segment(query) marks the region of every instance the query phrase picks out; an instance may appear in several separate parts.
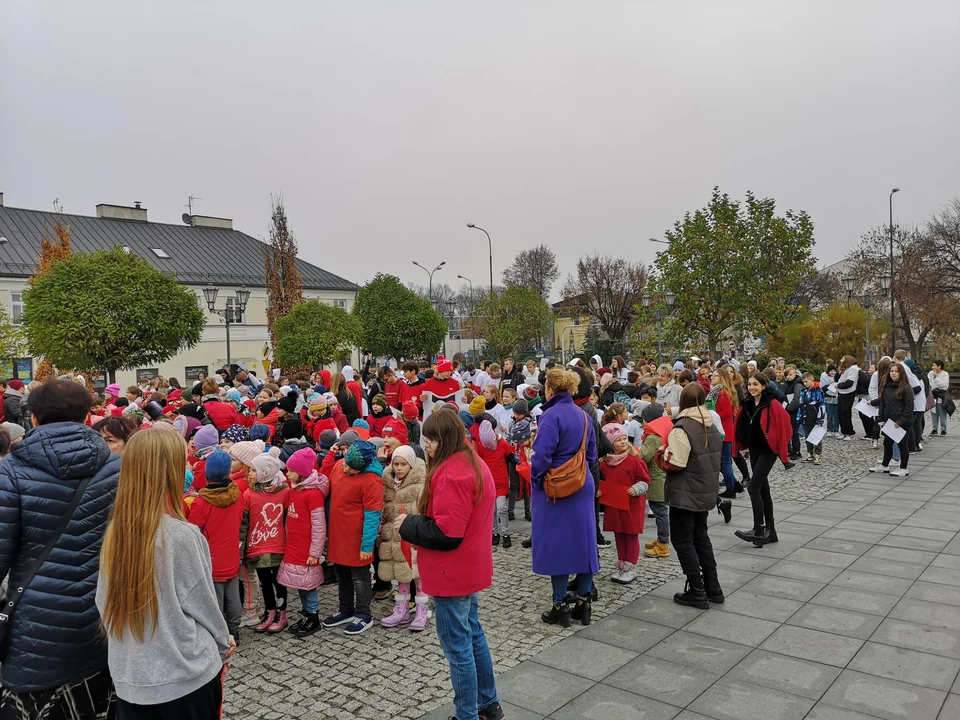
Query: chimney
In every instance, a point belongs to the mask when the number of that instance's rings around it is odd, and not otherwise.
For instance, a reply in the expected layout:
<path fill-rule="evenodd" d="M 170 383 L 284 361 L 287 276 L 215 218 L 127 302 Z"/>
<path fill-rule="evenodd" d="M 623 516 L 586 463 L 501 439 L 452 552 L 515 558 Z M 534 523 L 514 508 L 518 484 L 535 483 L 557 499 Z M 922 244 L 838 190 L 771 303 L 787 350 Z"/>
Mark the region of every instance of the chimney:
<path fill-rule="evenodd" d="M 191 215 L 190 218 L 192 227 L 202 227 L 224 229 L 232 230 L 232 219 L 198 215 Z"/>
<path fill-rule="evenodd" d="M 4 203 L 3 194 L 4 193 L 0 192 L 0 207 L 4 207 Z"/>
<path fill-rule="evenodd" d="M 96 204 L 97 218 L 114 219 L 147 222 L 147 209 L 141 208 L 141 203 L 137 200 L 134 207 L 106 204 Z"/>

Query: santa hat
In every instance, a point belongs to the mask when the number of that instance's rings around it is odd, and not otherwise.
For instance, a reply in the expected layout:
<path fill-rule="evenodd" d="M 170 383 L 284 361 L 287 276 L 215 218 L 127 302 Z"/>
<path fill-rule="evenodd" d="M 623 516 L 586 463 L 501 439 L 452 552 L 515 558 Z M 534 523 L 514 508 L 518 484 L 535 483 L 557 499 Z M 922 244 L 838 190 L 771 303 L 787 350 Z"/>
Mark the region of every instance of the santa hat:
<path fill-rule="evenodd" d="M 408 444 L 408 436 L 405 423 L 401 420 L 394 419 L 386 424 L 381 433 L 381 437 L 394 437 L 403 445 Z"/>
<path fill-rule="evenodd" d="M 452 362 L 446 358 L 442 355 L 440 355 L 437 362 L 436 371 L 437 373 L 452 372 L 453 368 Z"/>

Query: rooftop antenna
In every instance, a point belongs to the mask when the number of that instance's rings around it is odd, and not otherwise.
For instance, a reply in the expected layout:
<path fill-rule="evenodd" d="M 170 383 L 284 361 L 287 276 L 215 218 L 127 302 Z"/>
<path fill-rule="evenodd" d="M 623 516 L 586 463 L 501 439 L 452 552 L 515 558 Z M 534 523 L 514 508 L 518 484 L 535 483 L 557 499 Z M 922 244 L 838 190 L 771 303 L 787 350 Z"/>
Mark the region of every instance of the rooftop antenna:
<path fill-rule="evenodd" d="M 190 215 L 193 215 L 193 210 L 192 208 L 194 201 L 203 200 L 203 198 L 198 197 L 191 195 L 188 198 L 188 202 L 186 205 L 188 208 Z"/>
<path fill-rule="evenodd" d="M 59 198 L 55 198 L 53 202 L 53 207 L 55 212 L 62 215 L 63 210 L 62 206 L 59 200 Z"/>

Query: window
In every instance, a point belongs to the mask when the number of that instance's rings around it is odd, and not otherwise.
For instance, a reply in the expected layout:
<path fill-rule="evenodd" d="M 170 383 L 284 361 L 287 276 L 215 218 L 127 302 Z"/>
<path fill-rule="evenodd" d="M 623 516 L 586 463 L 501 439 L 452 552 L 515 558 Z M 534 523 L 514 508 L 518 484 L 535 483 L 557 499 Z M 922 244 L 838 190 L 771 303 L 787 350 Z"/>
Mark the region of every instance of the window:
<path fill-rule="evenodd" d="M 21 293 L 11 293 L 11 319 L 13 324 L 18 326 L 22 325 L 23 305 Z"/>
<path fill-rule="evenodd" d="M 346 300 L 342 299 L 334 299 L 333 302 L 333 306 L 338 308 L 345 309 L 346 307 Z"/>
<path fill-rule="evenodd" d="M 580 317 L 575 317 L 574 320 L 573 324 L 576 326 L 578 326 L 581 324 L 580 319 Z"/>
<path fill-rule="evenodd" d="M 226 297 L 226 308 L 229 314 L 231 324 L 244 324 L 245 321 L 244 314 L 239 311 L 239 303 L 235 297 Z"/>
<path fill-rule="evenodd" d="M 151 250 L 158 258 L 165 259 L 171 258 L 167 252 L 160 248 L 151 248 Z"/>

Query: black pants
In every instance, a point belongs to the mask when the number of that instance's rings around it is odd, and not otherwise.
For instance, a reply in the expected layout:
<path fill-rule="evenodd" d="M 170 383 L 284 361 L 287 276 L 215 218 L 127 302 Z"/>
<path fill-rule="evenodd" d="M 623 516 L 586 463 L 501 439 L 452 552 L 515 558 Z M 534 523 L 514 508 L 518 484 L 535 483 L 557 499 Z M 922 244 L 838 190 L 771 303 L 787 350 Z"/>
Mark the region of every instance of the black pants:
<path fill-rule="evenodd" d="M 175 700 L 155 705 L 138 705 L 118 699 L 117 720 L 169 720 L 173 718 L 180 720 L 220 720 L 223 697 L 223 673 L 222 671 L 209 682 L 191 693 Z"/>
<path fill-rule="evenodd" d="M 791 431 L 792 431 L 789 448 L 789 454 L 791 458 L 796 458 L 800 456 L 801 445 L 799 435 L 799 422 L 796 417 L 797 416 L 791 414 Z"/>
<path fill-rule="evenodd" d="M 256 568 L 257 575 L 259 579 L 264 600 L 264 606 L 267 611 L 273 610 L 286 611 L 287 595 L 287 588 L 278 582 L 277 577 L 280 566 L 274 567 Z"/>
<path fill-rule="evenodd" d="M 841 434 L 845 436 L 853 436 L 856 434 L 852 423 L 852 414 L 853 408 L 857 401 L 856 393 L 852 392 L 838 395 L 839 418 Z"/>
<path fill-rule="evenodd" d="M 508 513 L 513 514 L 515 511 L 515 507 L 520 491 L 521 479 L 513 464 L 509 466 L 509 485 L 508 508 Z M 531 508 L 531 501 L 528 493 L 523 499 L 524 510 L 525 516 L 529 516 Z"/>
<path fill-rule="evenodd" d="M 858 412 L 864 432 L 865 436 L 872 438 L 874 437 L 874 429 L 876 424 L 872 418 L 863 414 L 858 411 Z"/>
<path fill-rule="evenodd" d="M 751 478 L 751 473 L 747 461 L 738 453 L 734 453 L 733 460 L 736 466 L 742 475 L 743 485 L 749 485 Z"/>
<path fill-rule="evenodd" d="M 822 441 L 815 446 L 807 440 L 806 443 L 806 447 L 808 455 L 820 456 L 822 447 Z M 805 438 L 809 438 L 810 434 L 817 427 L 814 423 L 813 425 L 804 425 L 804 432 Z"/>
<path fill-rule="evenodd" d="M 369 565 L 357 567 L 335 564 L 339 595 L 339 612 L 345 615 L 371 615 L 372 587 Z"/>
<path fill-rule="evenodd" d="M 669 510 L 670 530 L 670 538 L 685 575 L 700 575 L 702 570 L 705 576 L 716 570 L 716 562 L 711 542 L 708 535 L 707 511 L 690 511 L 671 506 Z"/>
<path fill-rule="evenodd" d="M 914 420 L 911 433 L 909 428 L 907 436 L 910 440 L 910 448 L 911 452 L 916 452 L 923 438 L 924 419 L 925 413 L 922 411 L 914 411 Z"/>
<path fill-rule="evenodd" d="M 777 456 L 772 453 L 764 453 L 757 455 L 751 453 L 750 458 L 753 474 L 748 490 L 751 502 L 754 520 L 754 530 L 759 531 L 765 526 L 772 530 L 774 526 L 773 506 L 768 477 L 770 471 L 777 460 Z"/>
<path fill-rule="evenodd" d="M 905 470 L 908 466 L 911 439 L 909 430 L 898 444 L 900 455 L 900 468 Z M 883 455 L 882 464 L 887 468 L 892 460 L 894 441 L 888 436 L 883 434 Z"/>
<path fill-rule="evenodd" d="M 595 510 L 596 532 L 598 543 L 605 540 L 600 522 L 600 507 L 599 498 L 594 497 L 594 501 L 595 505 Z"/>

